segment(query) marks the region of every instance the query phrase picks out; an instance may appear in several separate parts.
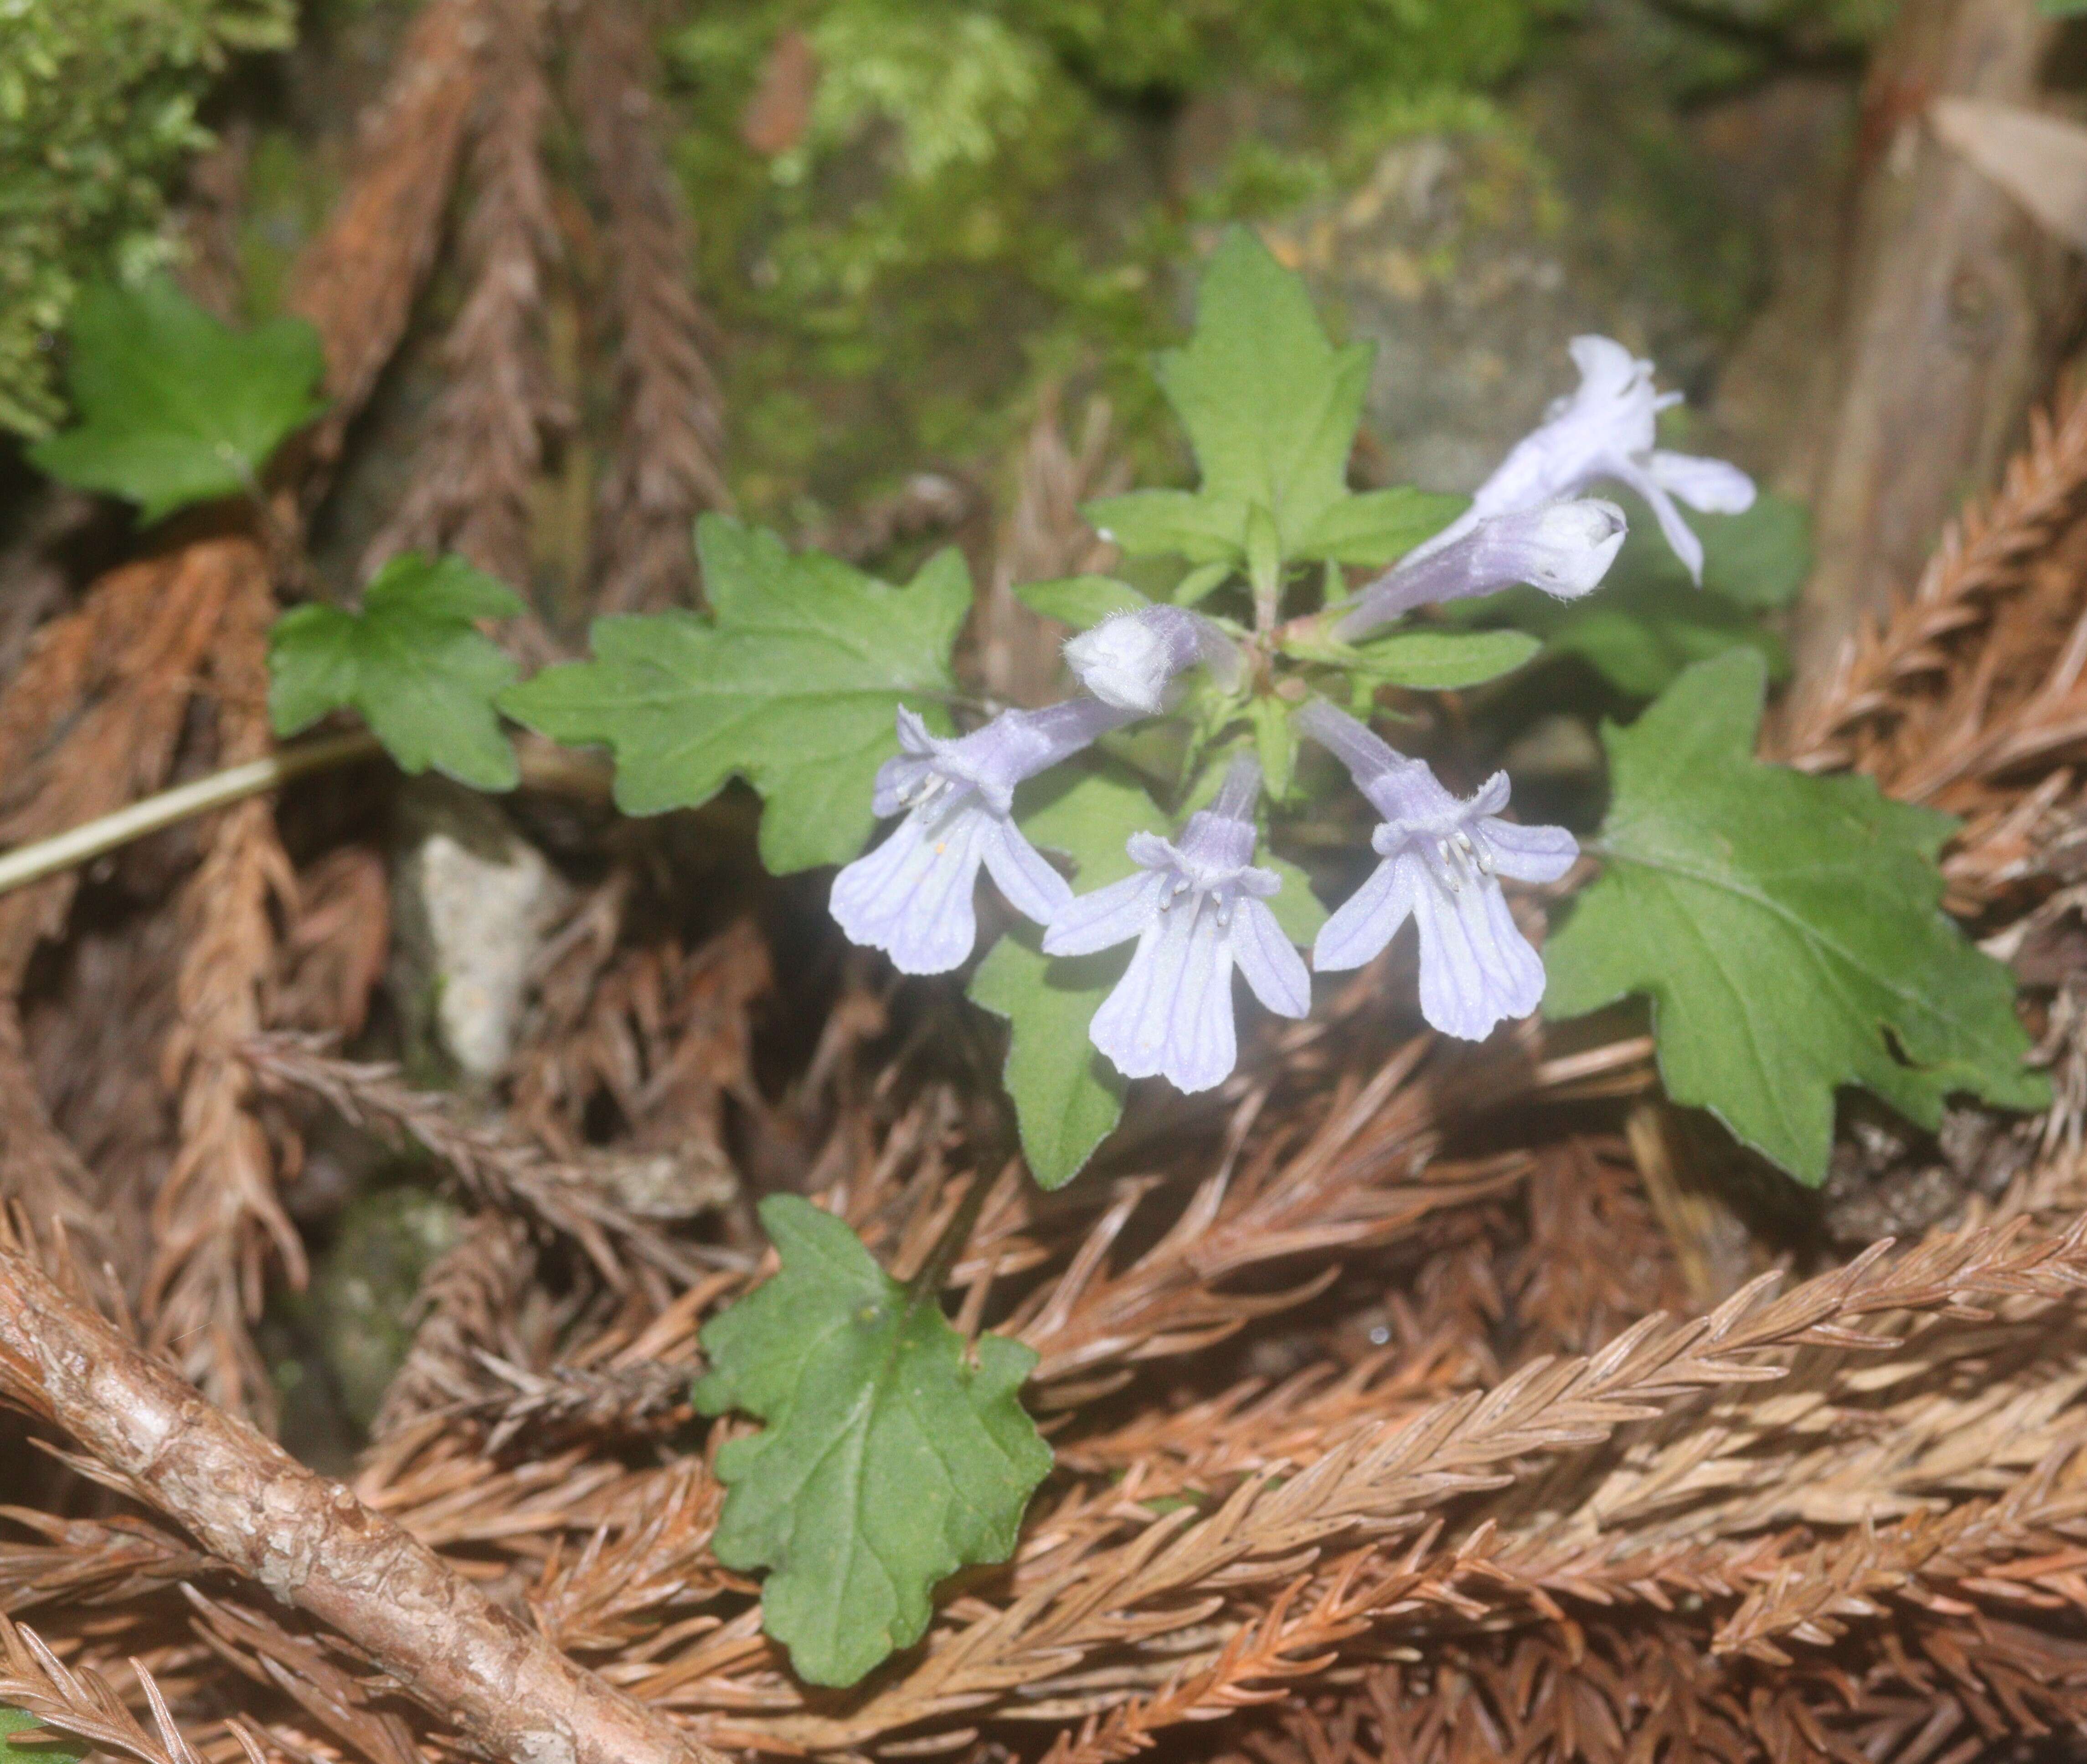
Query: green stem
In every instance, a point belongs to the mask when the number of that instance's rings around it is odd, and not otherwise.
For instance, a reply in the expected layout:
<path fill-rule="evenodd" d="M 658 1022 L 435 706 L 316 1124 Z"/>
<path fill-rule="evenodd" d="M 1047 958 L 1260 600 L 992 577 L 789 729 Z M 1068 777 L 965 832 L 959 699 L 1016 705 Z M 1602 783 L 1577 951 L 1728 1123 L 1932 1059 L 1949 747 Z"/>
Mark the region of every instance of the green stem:
<path fill-rule="evenodd" d="M 308 773 L 382 756 L 384 748 L 367 730 L 357 730 L 287 746 L 258 760 L 221 771 L 135 802 L 104 816 L 0 855 L 0 896 L 75 867 L 167 827 L 280 786 Z M 607 795 L 606 778 L 587 758 L 523 738 L 518 752 L 523 782 L 533 788 L 588 799 Z"/>
<path fill-rule="evenodd" d="M 942 1288 L 952 1268 L 967 1245 L 994 1179 L 988 1173 L 982 1171 L 975 1175 L 921 1266 L 905 1287 L 909 1307 L 925 1303 L 939 1303 Z"/>
<path fill-rule="evenodd" d="M 306 773 L 375 756 L 383 751 L 375 737 L 364 730 L 281 748 L 262 759 L 233 767 L 140 800 L 109 814 L 0 856 L 0 895 L 87 862 L 166 827 L 272 789 Z"/>

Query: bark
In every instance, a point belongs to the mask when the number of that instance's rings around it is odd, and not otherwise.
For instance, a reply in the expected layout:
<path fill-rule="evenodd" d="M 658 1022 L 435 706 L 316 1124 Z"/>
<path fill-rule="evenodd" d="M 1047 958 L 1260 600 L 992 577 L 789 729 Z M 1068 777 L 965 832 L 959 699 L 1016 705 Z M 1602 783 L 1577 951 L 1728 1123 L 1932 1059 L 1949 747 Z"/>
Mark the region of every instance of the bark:
<path fill-rule="evenodd" d="M 2068 258 L 2008 196 L 1935 137 L 1926 115 L 1942 96 L 2018 103 L 2030 101 L 2055 26 L 2028 0 L 1907 0 L 1870 75 L 1859 144 L 1859 178 L 1836 407 L 1812 495 L 1818 563 L 1799 612 L 1795 649 L 1800 694 L 1829 676 L 1845 640 L 1911 589 L 1941 530 L 1967 492 L 1991 483 L 2054 360 L 2076 278 Z"/>
<path fill-rule="evenodd" d="M 213 1407 L 166 1367 L 136 1350 L 102 1317 L 70 1297 L 16 1250 L 0 1248 L 0 1385 L 12 1399 L 50 1417 L 85 1449 L 225 1562 L 366 1651 L 417 1702 L 463 1731 L 485 1755 L 519 1764 L 723 1764 L 720 1758 L 565 1656 L 459 1577 L 433 1553 L 338 1485 L 306 1469 L 248 1425 Z"/>

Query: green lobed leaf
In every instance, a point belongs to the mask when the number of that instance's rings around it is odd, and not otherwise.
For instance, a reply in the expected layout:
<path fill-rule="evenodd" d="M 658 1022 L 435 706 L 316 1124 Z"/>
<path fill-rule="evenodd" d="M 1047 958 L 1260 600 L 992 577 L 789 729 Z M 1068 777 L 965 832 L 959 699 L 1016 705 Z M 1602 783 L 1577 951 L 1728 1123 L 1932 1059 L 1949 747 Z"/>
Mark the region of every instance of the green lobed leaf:
<path fill-rule="evenodd" d="M 1073 1180 L 1120 1119 L 1127 1083 L 1091 1044 L 1087 1033 L 1092 1017 L 1124 969 L 1125 957 L 1120 950 L 1073 959 L 1049 958 L 1042 953 L 1035 927 L 1022 927 L 1001 939 L 979 964 L 967 991 L 971 1002 L 1009 1023 L 1009 1047 L 1001 1078 L 1013 1104 L 1024 1157 L 1038 1186 L 1053 1191 Z"/>
<path fill-rule="evenodd" d="M 512 789 L 519 778 L 514 755 L 493 705 L 497 695 L 518 677 L 514 663 L 476 628 L 476 620 L 506 617 L 522 611 L 522 602 L 509 588 L 453 556 L 433 559 L 410 552 L 390 560 L 365 590 L 360 613 L 318 603 L 295 607 L 278 619 L 270 635 L 271 719 L 278 735 L 292 735 L 339 708 L 358 710 L 401 769 L 416 774 L 431 767 L 476 788 L 493 790 Z"/>
<path fill-rule="evenodd" d="M 1690 668 L 1632 726 L 1604 729 L 1615 795 L 1596 846 L 1605 869 L 1546 946 L 1549 1015 L 1570 1017 L 1637 992 L 1651 999 L 1662 1076 L 1675 1100 L 1709 1107 L 1741 1139 L 1812 1186 L 1825 1176 L 1837 1086 L 1866 1085 L 1918 1125 L 1933 1128 L 1949 1095 L 1970 1092 L 2006 1107 L 2038 1108 L 2048 1099 L 2046 1080 L 2021 1065 L 2029 1042 L 2013 1011 L 2013 976 L 1971 945 L 1941 910 L 1942 881 L 1934 859 L 1955 824 L 1944 816 L 1884 799 L 1867 778 L 1814 778 L 1752 757 L 1767 673 L 1759 655 L 1739 650 Z"/>
<path fill-rule="evenodd" d="M 1020 1405 L 1018 1392 L 1036 1361 L 1032 1349 L 988 1333 L 970 1353 L 932 1296 L 915 1301 L 877 1263 L 846 1225 L 798 1196 L 779 1194 L 762 1202 L 759 1216 L 782 1259 L 779 1273 L 703 1327 L 700 1339 L 711 1369 L 691 1391 L 701 1413 L 742 1410 L 768 1423 L 758 1435 L 732 1440 L 718 1453 L 717 1472 L 728 1490 L 712 1545 L 719 1562 L 738 1571 L 770 1569 L 762 1595 L 763 1629 L 787 1647 L 798 1675 L 818 1685 L 849 1685 L 926 1630 L 935 1586 L 963 1565 L 1004 1560 L 1012 1552 L 1026 1502 L 1052 1466 L 1052 1453 Z"/>
<path fill-rule="evenodd" d="M 82 421 L 28 450 L 32 463 L 51 476 L 83 488 L 113 493 L 139 504 L 142 518 L 152 522 L 185 505 L 241 493 L 258 479 L 279 443 L 324 408 L 312 391 L 325 368 L 317 332 L 301 319 L 280 317 L 241 334 L 231 330 L 160 275 L 131 288 L 105 285 L 80 297 L 70 329 L 69 385 Z"/>
<path fill-rule="evenodd" d="M 84 1741 L 55 1732 L 31 1715 L 11 1707 L 0 1706 L 0 1764 L 32 1764 L 32 1761 L 58 1759 L 79 1760 L 90 1749 Z M 16 1735 L 30 1740 L 32 1743 L 22 1745 L 14 1744 Z"/>
<path fill-rule="evenodd" d="M 1042 616 L 1083 630 L 1098 624 L 1115 613 L 1150 605 L 1150 599 L 1131 586 L 1106 576 L 1086 574 L 1076 577 L 1017 585 L 1013 591 L 1022 603 Z"/>
<path fill-rule="evenodd" d="M 1325 336 L 1300 279 L 1280 266 L 1252 231 L 1232 229 L 1211 258 L 1199 291 L 1195 329 L 1185 347 L 1162 354 L 1156 369 L 1163 389 L 1188 433 L 1201 479 L 1197 491 L 1145 490 L 1087 504 L 1086 517 L 1131 556 L 1177 555 L 1197 565 L 1260 564 L 1322 558 L 1368 565 L 1388 562 L 1454 516 L 1456 502 L 1406 488 L 1351 494 L 1345 476 L 1375 353 L 1368 343 L 1336 348 Z"/>
<path fill-rule="evenodd" d="M 938 552 L 903 590 L 817 552 L 792 556 L 774 535 L 708 513 L 698 524 L 698 543 L 712 617 L 683 613 L 601 618 L 592 627 L 593 660 L 549 668 L 502 696 L 501 708 L 517 720 L 561 742 L 606 744 L 616 756 L 616 800 L 626 813 L 644 815 L 702 804 L 738 774 L 764 798 L 761 856 L 779 874 L 854 858 L 872 829 L 871 788 L 878 766 L 894 752 L 894 710 L 903 701 L 945 731 L 950 725 L 937 700 L 955 690 L 948 659 L 972 601 L 967 570 L 958 552 Z"/>

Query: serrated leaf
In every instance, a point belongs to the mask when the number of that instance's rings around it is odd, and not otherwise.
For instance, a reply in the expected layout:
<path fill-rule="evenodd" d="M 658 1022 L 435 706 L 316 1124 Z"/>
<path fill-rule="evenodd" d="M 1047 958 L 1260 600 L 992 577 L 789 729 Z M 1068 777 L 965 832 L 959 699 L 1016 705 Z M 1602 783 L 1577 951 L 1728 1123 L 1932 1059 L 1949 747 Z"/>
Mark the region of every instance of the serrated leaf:
<path fill-rule="evenodd" d="M 11 1707 L 0 1706 L 0 1764 L 33 1764 L 33 1761 L 58 1759 L 79 1760 L 90 1749 L 83 1741 L 58 1734 L 29 1714 Z M 34 1743 L 21 1746 L 13 1743 L 17 1735 L 30 1738 Z"/>
<path fill-rule="evenodd" d="M 1132 586 L 1105 576 L 1086 574 L 1076 577 L 1018 585 L 1013 590 L 1018 599 L 1039 614 L 1084 631 L 1115 613 L 1150 605 L 1150 599 Z"/>
<path fill-rule="evenodd" d="M 1450 690 L 1482 684 L 1523 667 L 1543 647 L 1541 639 L 1521 630 L 1504 629 L 1472 632 L 1400 629 L 1353 646 L 1334 663 L 1376 680 L 1417 689 Z"/>
<path fill-rule="evenodd" d="M 1936 854 L 1955 824 L 1946 816 L 1884 798 L 1867 778 L 1816 778 L 1752 759 L 1767 673 L 1759 656 L 1741 650 L 1691 668 L 1631 726 L 1604 728 L 1615 795 L 1596 849 L 1605 868 L 1546 946 L 1549 1015 L 1573 1016 L 1636 992 L 1651 998 L 1661 1072 L 1672 1097 L 1712 1109 L 1738 1136 L 1811 1185 L 1825 1179 L 1838 1086 L 1863 1084 L 1918 1124 L 1933 1128 L 1949 1095 L 1970 1092 L 2006 1107 L 2036 1108 L 2048 1100 L 2046 1080 L 2021 1066 L 2029 1042 L 2013 1012 L 2013 976 L 1971 945 L 1943 911 Z"/>
<path fill-rule="evenodd" d="M 962 1566 L 1004 1560 L 1012 1552 L 1026 1501 L 1051 1468 L 1052 1453 L 1020 1405 L 1018 1392 L 1036 1361 L 1033 1350 L 990 1333 L 979 1337 L 973 1357 L 931 1296 L 916 1302 L 877 1265 L 846 1225 L 795 1195 L 765 1199 L 759 1215 L 782 1259 L 779 1273 L 703 1327 L 700 1339 L 712 1369 L 693 1387 L 694 1404 L 706 1415 L 740 1409 L 768 1423 L 759 1434 L 729 1442 L 717 1455 L 718 1475 L 729 1489 L 711 1546 L 722 1565 L 741 1571 L 770 1569 L 761 1597 L 764 1630 L 788 1648 L 797 1674 L 815 1685 L 848 1685 L 925 1631 L 935 1585 Z"/>
<path fill-rule="evenodd" d="M 1014 1105 L 1023 1156 L 1039 1187 L 1056 1191 L 1076 1176 L 1121 1118 L 1126 1082 L 1092 1045 L 1087 1034 L 1093 1016 L 1125 968 L 1121 951 L 1073 959 L 1052 959 L 1042 954 L 1033 927 L 1022 927 L 1001 939 L 979 965 L 967 991 L 974 1004 L 1008 1021 L 1009 1041 L 1002 1075 L 1004 1086 Z"/>
<path fill-rule="evenodd" d="M 1284 560 L 1325 555 L 1310 548 L 1323 522 L 1336 543 L 1353 548 L 1370 522 L 1392 508 L 1380 501 L 1356 530 L 1345 530 L 1330 512 L 1349 498 L 1345 474 L 1368 384 L 1374 348 L 1362 343 L 1337 349 L 1327 340 L 1300 279 L 1283 269 L 1249 230 L 1233 228 L 1211 258 L 1199 291 L 1196 327 L 1187 346 L 1162 355 L 1156 369 L 1163 389 L 1188 433 L 1201 478 L 1197 492 L 1145 491 L 1088 504 L 1086 517 L 1130 555 L 1178 555 L 1196 564 L 1246 561 L 1251 510 L 1262 509 Z"/>
<path fill-rule="evenodd" d="M 510 616 L 523 610 L 522 601 L 506 586 L 452 556 L 433 560 L 410 552 L 390 560 L 365 590 L 360 613 L 318 603 L 296 607 L 277 620 L 270 636 L 271 714 L 276 734 L 291 735 L 338 708 L 357 710 L 402 769 L 416 774 L 432 767 L 467 785 L 491 791 L 512 789 L 519 778 L 512 746 L 501 730 L 493 701 L 519 672 L 510 658 L 476 628 L 475 620 Z"/>
<path fill-rule="evenodd" d="M 182 506 L 243 492 L 258 479 L 279 443 L 324 408 L 312 391 L 325 368 L 317 332 L 302 320 L 284 317 L 237 334 L 197 305 L 163 276 L 131 288 L 104 286 L 85 293 L 75 307 L 69 339 L 68 381 L 82 421 L 28 450 L 39 470 L 78 488 L 109 492 L 139 504 L 142 519 L 151 522 Z"/>
<path fill-rule="evenodd" d="M 871 789 L 877 768 L 894 752 L 894 710 L 903 701 L 941 731 L 950 726 L 937 701 L 955 690 L 948 659 L 972 600 L 967 569 L 954 550 L 932 557 L 907 588 L 894 587 L 818 552 L 792 556 L 774 535 L 706 513 L 697 527 L 710 619 L 685 613 L 601 618 L 592 627 L 592 661 L 550 668 L 503 696 L 501 707 L 517 720 L 561 742 L 607 745 L 616 757 L 616 800 L 625 812 L 643 816 L 702 803 L 738 774 L 763 796 L 761 856 L 774 874 L 847 861 L 858 854 L 872 827 Z"/>

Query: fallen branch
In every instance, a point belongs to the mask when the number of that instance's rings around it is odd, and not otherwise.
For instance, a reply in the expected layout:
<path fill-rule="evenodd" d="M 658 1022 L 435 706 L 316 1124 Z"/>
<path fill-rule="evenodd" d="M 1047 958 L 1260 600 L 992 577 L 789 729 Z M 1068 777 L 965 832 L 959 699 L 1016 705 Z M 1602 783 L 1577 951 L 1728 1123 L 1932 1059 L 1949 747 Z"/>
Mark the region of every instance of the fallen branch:
<path fill-rule="evenodd" d="M 723 1764 L 719 1758 L 555 1650 L 543 1637 L 489 1600 L 419 1541 L 357 1500 L 347 1488 L 307 1470 L 247 1425 L 212 1406 L 166 1367 L 134 1349 L 102 1317 L 66 1295 L 14 1247 L 0 1247 L 0 1395 L 49 1417 L 148 1502 L 181 1524 L 226 1562 L 363 1648 L 415 1701 L 459 1728 L 492 1756 L 523 1764 Z"/>

